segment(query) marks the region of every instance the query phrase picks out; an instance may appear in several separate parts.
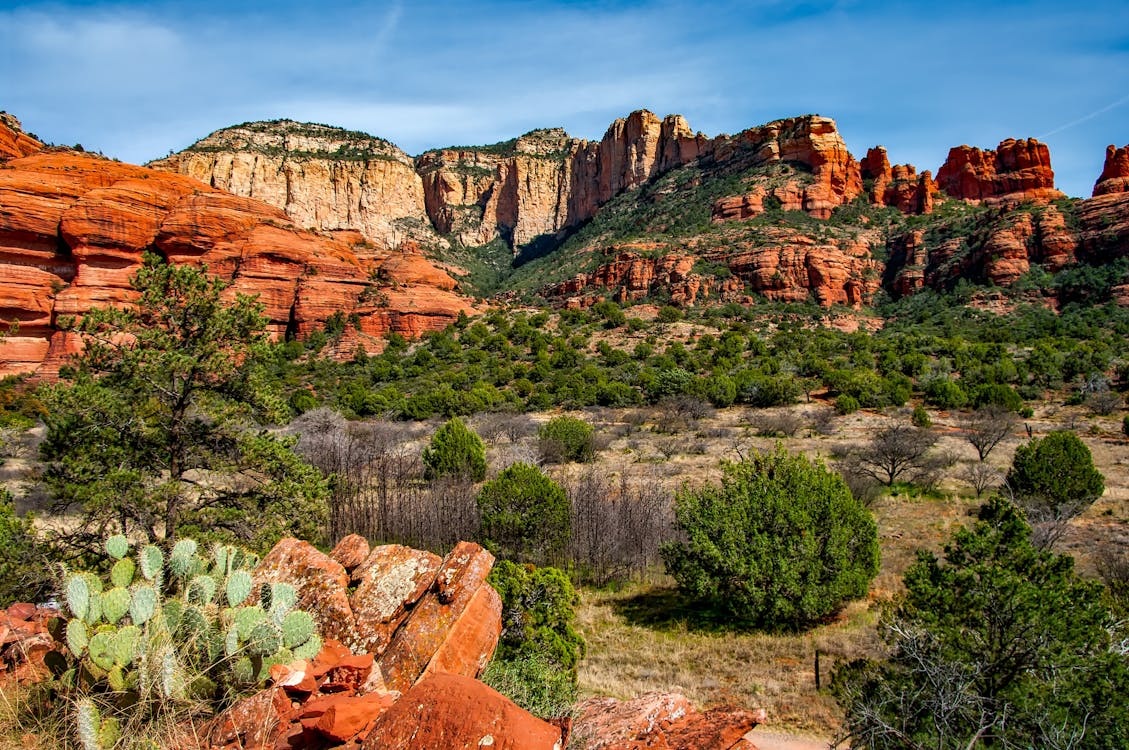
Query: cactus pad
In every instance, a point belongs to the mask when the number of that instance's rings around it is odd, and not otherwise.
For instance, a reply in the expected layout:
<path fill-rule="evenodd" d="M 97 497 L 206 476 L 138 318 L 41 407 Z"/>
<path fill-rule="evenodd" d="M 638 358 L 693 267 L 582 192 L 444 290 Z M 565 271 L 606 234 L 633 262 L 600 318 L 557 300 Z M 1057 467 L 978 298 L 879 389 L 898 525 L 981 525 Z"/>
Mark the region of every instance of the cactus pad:
<path fill-rule="evenodd" d="M 138 584 L 133 587 L 129 609 L 129 614 L 134 625 L 142 625 L 152 618 L 156 611 L 158 600 L 156 590 L 150 584 Z"/>
<path fill-rule="evenodd" d="M 283 621 L 281 627 L 284 645 L 288 648 L 295 648 L 306 642 L 314 633 L 316 629 L 313 617 L 307 612 L 300 610 L 288 612 Z"/>
<path fill-rule="evenodd" d="M 187 597 L 190 602 L 200 606 L 205 606 L 211 602 L 215 594 L 217 586 L 216 580 L 211 575 L 196 575 L 189 582 L 187 589 Z"/>
<path fill-rule="evenodd" d="M 94 664 L 102 670 L 107 671 L 114 666 L 114 660 L 110 650 L 114 634 L 106 631 L 96 633 L 91 637 L 88 646 L 90 657 Z"/>
<path fill-rule="evenodd" d="M 125 588 L 116 586 L 103 594 L 101 598 L 103 620 L 110 624 L 116 624 L 129 610 L 131 602 L 131 593 Z"/>
<path fill-rule="evenodd" d="M 319 635 L 315 632 L 310 638 L 300 645 L 293 649 L 294 658 L 299 659 L 312 660 L 321 652 L 323 644 Z"/>
<path fill-rule="evenodd" d="M 122 558 L 116 562 L 111 570 L 110 576 L 112 585 L 116 587 L 128 587 L 133 581 L 136 571 L 136 565 L 131 558 Z"/>
<path fill-rule="evenodd" d="M 256 656 L 268 656 L 278 651 L 282 646 L 282 637 L 280 631 L 272 622 L 262 621 L 252 628 L 247 646 L 250 653 Z"/>
<path fill-rule="evenodd" d="M 110 557 L 116 560 L 121 560 L 128 554 L 130 545 L 128 539 L 123 535 L 119 534 L 110 537 L 106 540 L 104 546 L 107 553 Z"/>
<path fill-rule="evenodd" d="M 164 556 L 161 550 L 157 547 L 153 545 L 147 545 L 139 552 L 139 561 L 142 574 L 145 579 L 151 581 L 157 581 L 161 576 L 164 563 Z"/>
<path fill-rule="evenodd" d="M 66 629 L 66 637 L 67 645 L 73 656 L 77 658 L 81 657 L 86 651 L 89 641 L 88 633 L 85 623 L 80 619 L 76 617 L 68 621 Z"/>
<path fill-rule="evenodd" d="M 229 606 L 237 607 L 243 604 L 249 596 L 252 590 L 253 582 L 251 575 L 247 570 L 236 570 L 231 573 L 227 580 L 226 589 L 226 596 Z"/>
<path fill-rule="evenodd" d="M 193 539 L 182 539 L 175 544 L 169 558 L 169 566 L 174 576 L 183 579 L 187 578 L 192 571 L 198 544 Z"/>
<path fill-rule="evenodd" d="M 81 744 L 84 750 L 102 750 L 99 734 L 102 722 L 100 713 L 94 703 L 89 698 L 78 701 L 76 719 L 77 733 Z"/>
<path fill-rule="evenodd" d="M 90 591 L 86 579 L 80 575 L 74 575 L 67 579 L 65 594 L 67 605 L 73 615 L 78 618 L 85 619 L 88 612 Z"/>

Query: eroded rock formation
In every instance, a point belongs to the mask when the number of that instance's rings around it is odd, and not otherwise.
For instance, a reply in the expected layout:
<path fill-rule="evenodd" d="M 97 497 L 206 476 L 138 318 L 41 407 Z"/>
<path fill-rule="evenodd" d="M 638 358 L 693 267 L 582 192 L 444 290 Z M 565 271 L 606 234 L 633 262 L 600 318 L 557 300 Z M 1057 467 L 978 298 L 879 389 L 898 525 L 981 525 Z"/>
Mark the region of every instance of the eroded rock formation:
<path fill-rule="evenodd" d="M 1054 187 L 1054 174 L 1051 168 L 1049 151 L 1046 145 L 1034 139 L 1018 140 L 1008 138 L 1001 142 L 995 150 L 985 150 L 965 145 L 952 148 L 945 162 L 938 171 L 936 179 L 938 187 L 951 197 L 972 201 L 1000 202 L 1045 201 L 1065 196 Z"/>
<path fill-rule="evenodd" d="M 300 227 L 326 230 L 356 229 L 371 241 L 390 248 L 407 239 L 418 240 L 431 237 L 422 188 L 412 158 L 389 142 L 364 134 L 328 126 L 284 121 L 249 123 L 216 131 L 185 150 L 148 164 L 155 169 L 185 174 L 221 190 L 261 201 L 281 209 Z"/>
<path fill-rule="evenodd" d="M 931 172 L 927 170 L 918 175 L 914 166 L 909 164 L 891 166 L 885 149 L 879 146 L 870 149 L 860 163 L 860 169 L 863 180 L 870 180 L 872 184 L 868 192 L 868 199 L 873 205 L 892 206 L 906 214 L 926 214 L 932 212 L 934 200 L 938 189 L 932 178 Z"/>
<path fill-rule="evenodd" d="M 1094 185 L 1093 197 L 1103 195 L 1129 192 L 1129 145 L 1118 148 L 1113 145 L 1108 145 L 1106 155 L 1103 171 Z"/>
<path fill-rule="evenodd" d="M 325 235 L 296 228 L 283 211 L 258 201 L 226 193 L 189 178 L 61 149 L 47 149 L 0 163 L 0 321 L 17 321 L 20 330 L 0 342 L 0 375 L 31 371 L 50 374 L 81 346 L 76 338 L 58 327 L 62 316 L 80 316 L 95 306 L 129 304 L 136 296 L 129 284 L 146 251 L 153 251 L 176 263 L 206 264 L 211 272 L 233 281 L 230 293 L 258 294 L 272 334 L 310 333 L 336 312 L 355 313 L 357 343 L 376 350 L 383 335 L 392 330 L 410 336 L 449 325 L 461 311 L 473 311 L 466 300 L 453 292 L 456 283 L 409 245 L 395 252 L 373 245 L 354 232 Z M 0 140 L 20 144 L 27 139 L 0 122 Z"/>

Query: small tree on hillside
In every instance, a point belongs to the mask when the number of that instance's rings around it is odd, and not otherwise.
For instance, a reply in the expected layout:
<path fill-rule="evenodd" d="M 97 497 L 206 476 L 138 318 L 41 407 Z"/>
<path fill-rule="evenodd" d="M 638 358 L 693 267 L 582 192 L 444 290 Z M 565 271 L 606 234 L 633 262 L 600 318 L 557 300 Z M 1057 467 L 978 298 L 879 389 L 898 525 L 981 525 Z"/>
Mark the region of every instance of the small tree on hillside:
<path fill-rule="evenodd" d="M 845 733 L 853 747 L 899 750 L 906 748 L 1124 748 L 1129 739 L 1125 718 L 1129 713 L 1129 637 L 1103 604 L 1099 584 L 1075 576 L 1072 557 L 1054 555 L 1031 544 L 1031 532 L 1018 509 L 996 496 L 981 509 L 979 520 L 972 528 L 958 531 L 941 560 L 924 551 L 904 575 L 906 595 L 883 619 L 880 630 L 891 651 L 889 661 L 858 660 L 837 671 L 832 683 L 846 712 Z"/>
<path fill-rule="evenodd" d="M 48 392 L 47 433 L 40 452 L 47 463 L 45 479 L 57 499 L 57 510 L 71 514 L 78 507 L 80 522 L 63 533 L 64 541 L 82 549 L 93 549 L 110 530 L 152 539 L 190 533 L 200 537 L 228 537 L 261 549 L 288 535 L 317 540 L 323 534 L 327 514 L 325 481 L 289 449 L 292 442 L 276 437 L 259 426 L 288 415 L 285 403 L 264 380 L 261 364 L 268 355 L 262 306 L 250 296 L 224 294 L 229 284 L 206 273 L 206 268 L 169 264 L 149 254 L 131 282 L 139 294 L 134 307 L 91 309 L 78 327 L 86 348 L 62 374 L 64 380 Z"/>
<path fill-rule="evenodd" d="M 456 416 L 440 427 L 432 437 L 429 446 L 423 450 L 422 459 L 426 468 L 426 478 L 431 479 L 446 477 L 464 478 L 477 482 L 485 478 L 487 466 L 484 443 L 478 435 L 466 427 L 462 420 Z"/>
<path fill-rule="evenodd" d="M 1072 431 L 1057 431 L 1018 447 L 1011 468 L 1006 477 L 1006 484 L 1034 527 L 1036 543 L 1045 546 L 1053 545 L 1065 532 L 1068 522 L 1090 506 L 1104 491 L 1104 476 L 1095 468 L 1090 450 Z"/>
<path fill-rule="evenodd" d="M 878 567 L 879 554 L 875 519 L 853 496 L 840 476 L 800 455 L 791 455 L 779 446 L 773 454 L 756 454 L 741 463 L 724 464 L 722 485 L 680 491 L 675 502 L 676 521 L 686 540 L 667 544 L 661 550 L 667 569 L 686 593 L 746 623 L 772 629 L 803 626 L 835 612 L 847 600 L 863 596 Z"/>
<path fill-rule="evenodd" d="M 964 422 L 964 435 L 971 445 L 976 449 L 981 462 L 985 461 L 993 449 L 1013 431 L 1018 423 L 1018 417 L 1015 412 L 1003 406 L 992 404 L 976 409 Z"/>
<path fill-rule="evenodd" d="M 541 565 L 561 559 L 567 547 L 571 529 L 570 505 L 566 494 L 560 486 L 534 466 L 520 462 L 512 465 L 484 484 L 476 500 L 481 514 L 481 531 L 486 544 L 498 557 Z"/>
<path fill-rule="evenodd" d="M 903 425 L 895 425 L 879 431 L 867 446 L 850 456 L 845 470 L 869 477 L 888 486 L 900 480 L 914 480 L 929 471 L 930 465 L 927 454 L 936 441 L 936 437 L 927 429 Z"/>
<path fill-rule="evenodd" d="M 596 456 L 594 428 L 584 420 L 566 416 L 558 416 L 542 425 L 538 428 L 539 446 L 542 459 L 548 463 L 578 462 L 583 463 L 592 461 Z"/>

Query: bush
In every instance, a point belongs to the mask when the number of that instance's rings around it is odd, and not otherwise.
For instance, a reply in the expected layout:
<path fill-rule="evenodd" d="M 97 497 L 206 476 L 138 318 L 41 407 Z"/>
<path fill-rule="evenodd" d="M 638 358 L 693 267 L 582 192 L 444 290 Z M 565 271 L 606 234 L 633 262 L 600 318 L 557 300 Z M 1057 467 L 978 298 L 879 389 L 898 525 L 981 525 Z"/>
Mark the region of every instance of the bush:
<path fill-rule="evenodd" d="M 945 548 L 944 562 L 924 551 L 904 575 L 906 594 L 882 621 L 879 631 L 892 651 L 888 661 L 857 660 L 836 671 L 832 686 L 846 712 L 845 733 L 852 747 L 878 748 L 1053 747 L 1121 748 L 1126 746 L 1125 716 L 1129 713 L 1129 665 L 1124 654 L 1123 632 L 1102 602 L 1100 585 L 1075 576 L 1072 558 L 1036 549 L 1020 511 L 996 497 L 981 509 L 978 522 L 970 529 L 960 530 Z"/>
<path fill-rule="evenodd" d="M 484 443 L 479 436 L 465 426 L 461 419 L 454 417 L 439 428 L 432 437 L 429 446 L 423 450 L 422 459 L 426 468 L 425 474 L 428 479 L 435 479 L 443 477 L 453 477 L 469 479 L 476 482 L 484 479 L 487 467 Z"/>
<path fill-rule="evenodd" d="M 841 415 L 847 415 L 858 411 L 860 407 L 858 400 L 851 396 L 847 395 L 840 395 L 835 402 L 835 410 Z"/>
<path fill-rule="evenodd" d="M 28 516 L 21 517 L 16 514 L 10 493 L 0 486 L 0 608 L 5 608 L 17 601 L 36 603 L 44 601 L 52 592 L 54 586 L 48 561 L 36 535 L 32 519 Z"/>
<path fill-rule="evenodd" d="M 924 392 L 925 398 L 928 403 L 943 409 L 957 409 L 963 407 L 968 401 L 967 395 L 962 387 L 958 383 L 947 380 L 934 380 L 927 385 Z"/>
<path fill-rule="evenodd" d="M 920 428 L 928 428 L 932 426 L 932 420 L 927 410 L 923 407 L 919 405 L 914 407 L 911 419 L 913 426 Z"/>
<path fill-rule="evenodd" d="M 593 427 L 582 419 L 559 415 L 540 426 L 538 434 L 542 459 L 550 463 L 578 462 L 583 463 L 592 461 L 596 454 Z"/>
<path fill-rule="evenodd" d="M 570 505 L 564 489 L 534 466 L 520 462 L 512 465 L 484 484 L 477 498 L 477 503 L 481 516 L 481 529 L 485 545 L 498 556 L 507 559 L 538 564 L 560 559 L 567 547 L 571 526 Z"/>
<path fill-rule="evenodd" d="M 739 621 L 771 629 L 800 627 L 832 614 L 847 600 L 863 596 L 878 567 L 877 533 L 874 518 L 855 499 L 841 478 L 820 464 L 778 448 L 772 454 L 759 454 L 744 462 L 724 465 L 722 485 L 680 491 L 675 500 L 675 518 L 687 541 L 665 544 L 661 552 L 668 571 L 687 594 L 703 600 Z"/>
<path fill-rule="evenodd" d="M 1080 502 L 1089 505 L 1104 492 L 1104 477 L 1094 466 L 1090 449 L 1071 431 L 1057 431 L 1018 447 L 1006 480 L 1017 498 L 1050 506 L 1061 506 Z"/>
<path fill-rule="evenodd" d="M 997 406 L 1018 413 L 1023 407 L 1023 401 L 1019 394 L 1009 385 L 995 383 L 980 386 L 975 390 L 972 398 L 973 406 L 977 409 L 988 406 Z"/>
<path fill-rule="evenodd" d="M 584 640 L 575 629 L 575 609 L 580 600 L 564 571 L 551 567 L 537 567 L 501 559 L 490 573 L 489 582 L 498 592 L 502 600 L 502 632 L 495 656 L 495 660 L 512 661 L 534 657 L 546 662 L 570 676 L 575 685 L 577 667 L 585 649 Z"/>

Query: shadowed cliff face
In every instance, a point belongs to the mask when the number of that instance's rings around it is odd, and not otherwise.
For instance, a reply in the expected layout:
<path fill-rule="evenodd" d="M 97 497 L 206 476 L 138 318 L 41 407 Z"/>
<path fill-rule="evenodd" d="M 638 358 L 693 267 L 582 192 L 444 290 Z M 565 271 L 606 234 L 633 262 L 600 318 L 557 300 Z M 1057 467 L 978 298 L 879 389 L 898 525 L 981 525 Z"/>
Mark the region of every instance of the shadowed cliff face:
<path fill-rule="evenodd" d="M 19 328 L 0 343 L 0 374 L 33 371 L 51 374 L 82 345 L 73 335 L 59 329 L 60 317 L 80 316 L 95 306 L 129 304 L 136 296 L 129 283 L 147 249 L 178 263 L 206 263 L 210 271 L 233 282 L 230 293 L 258 294 L 273 334 L 312 332 L 335 312 L 354 313 L 357 324 L 346 337 L 349 352 L 357 343 L 376 349 L 387 332 L 396 331 L 410 336 L 446 326 L 471 305 L 453 292 L 455 282 L 410 248 L 393 251 L 374 245 L 353 231 L 330 236 L 297 228 L 280 208 L 205 186 L 197 180 L 60 149 L 46 149 L 7 123 L 0 123 L 0 148 L 8 159 L 0 165 L 0 320 L 18 322 Z"/>

